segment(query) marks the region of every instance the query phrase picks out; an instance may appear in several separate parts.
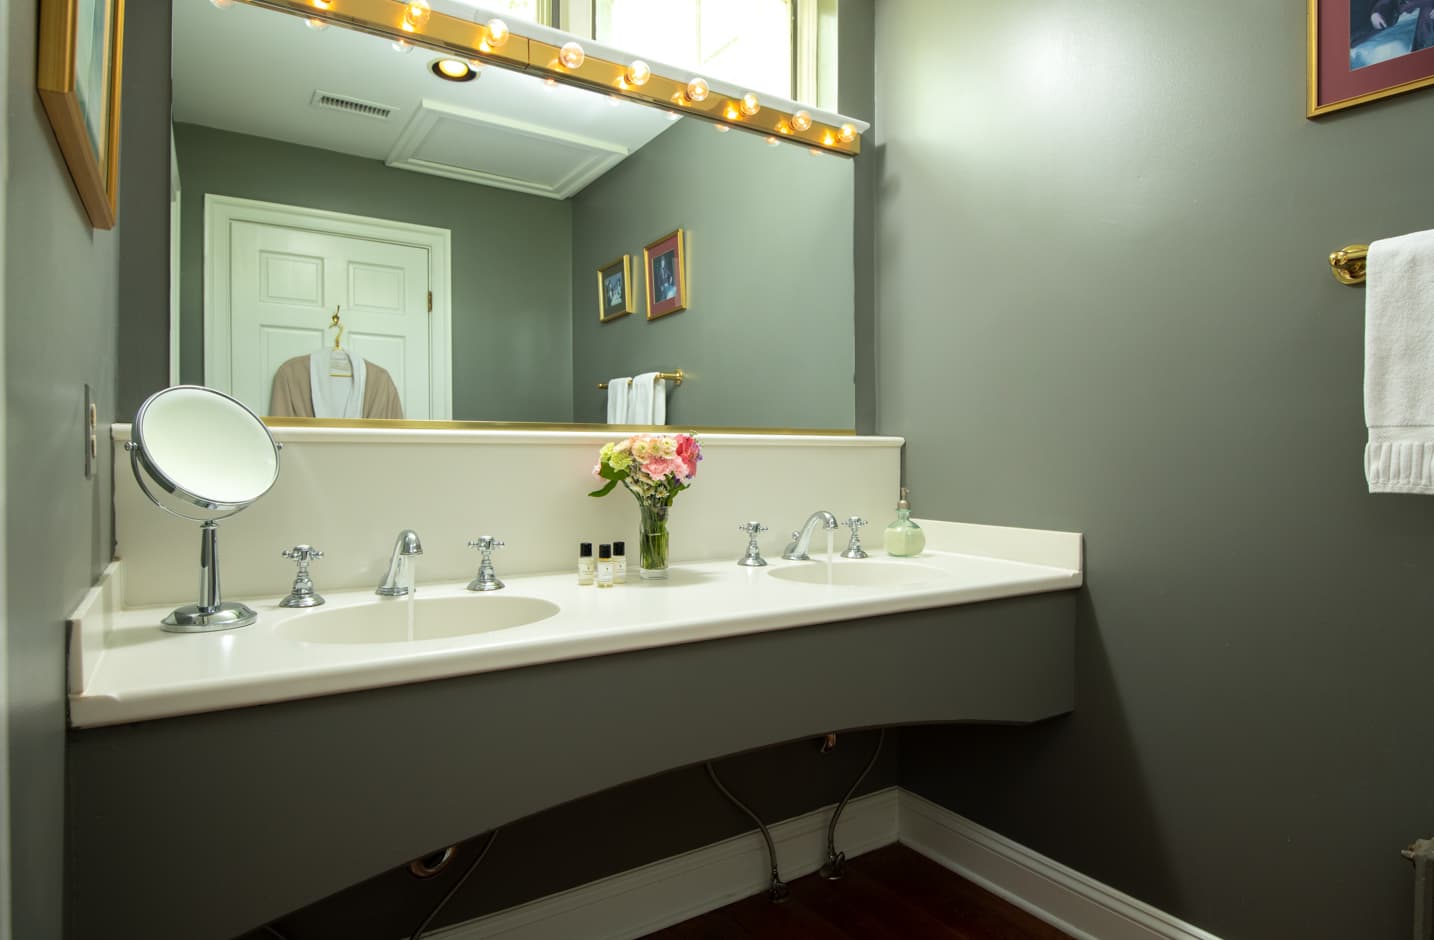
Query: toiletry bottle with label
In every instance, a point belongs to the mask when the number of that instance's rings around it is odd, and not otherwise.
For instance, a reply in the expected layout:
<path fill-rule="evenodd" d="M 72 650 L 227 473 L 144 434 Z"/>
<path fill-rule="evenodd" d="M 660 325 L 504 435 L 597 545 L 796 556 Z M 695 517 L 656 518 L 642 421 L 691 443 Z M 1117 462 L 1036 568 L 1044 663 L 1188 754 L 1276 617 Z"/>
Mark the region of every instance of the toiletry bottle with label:
<path fill-rule="evenodd" d="M 601 588 L 613 588 L 614 571 L 613 573 L 612 548 L 610 544 L 604 543 L 599 546 L 599 553 L 596 568 L 596 587 Z"/>
<path fill-rule="evenodd" d="M 593 554 L 593 546 L 591 542 L 581 542 L 578 563 L 578 577 L 577 584 L 582 585 L 590 585 L 594 583 L 595 565 Z"/>
<path fill-rule="evenodd" d="M 625 541 L 616 541 L 612 543 L 613 561 L 613 583 L 623 585 L 626 581 L 627 563 L 625 555 Z"/>
<path fill-rule="evenodd" d="M 900 491 L 900 499 L 897 506 L 897 518 L 884 531 L 884 546 L 889 556 L 906 557 L 919 555 L 924 548 L 926 539 L 923 531 L 910 517 L 911 508 L 908 499 L 908 490 L 904 486 Z"/>

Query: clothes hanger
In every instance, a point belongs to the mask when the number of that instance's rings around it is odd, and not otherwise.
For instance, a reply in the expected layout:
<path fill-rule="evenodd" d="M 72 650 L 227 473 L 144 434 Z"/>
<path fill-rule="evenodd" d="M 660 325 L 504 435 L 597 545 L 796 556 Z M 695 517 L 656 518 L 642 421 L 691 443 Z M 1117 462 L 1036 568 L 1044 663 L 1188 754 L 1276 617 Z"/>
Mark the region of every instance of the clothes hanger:
<path fill-rule="evenodd" d="M 348 378 L 353 378 L 353 366 L 351 356 L 342 348 L 341 341 L 344 330 L 339 313 L 339 309 L 337 305 L 331 319 L 330 326 L 337 329 L 334 341 L 334 345 L 329 355 L 329 377 Z"/>

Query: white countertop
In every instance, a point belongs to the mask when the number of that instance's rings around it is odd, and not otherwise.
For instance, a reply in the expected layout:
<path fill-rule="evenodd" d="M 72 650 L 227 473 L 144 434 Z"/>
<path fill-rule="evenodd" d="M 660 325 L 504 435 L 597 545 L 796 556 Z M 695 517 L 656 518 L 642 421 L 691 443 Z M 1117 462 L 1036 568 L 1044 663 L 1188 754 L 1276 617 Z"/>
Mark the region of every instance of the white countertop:
<path fill-rule="evenodd" d="M 640 581 L 631 557 L 628 582 L 609 590 L 577 585 L 575 572 L 504 577 L 507 587 L 494 595 L 538 597 L 559 605 L 557 615 L 528 625 L 450 638 L 391 643 L 300 643 L 285 634 L 286 624 L 314 613 L 277 607 L 278 597 L 240 598 L 260 613 L 252 626 L 214 633 L 185 635 L 162 632 L 157 624 L 176 605 L 119 610 L 121 562 L 113 564 L 71 618 L 70 721 L 76 728 L 122 723 L 464 675 L 893 613 L 1075 588 L 1083 584 L 1080 535 L 924 521 L 929 550 L 909 561 L 941 571 L 933 580 L 910 586 L 849 586 L 798 583 L 771 576 L 785 567 L 825 564 L 769 559 L 769 568 L 742 568 L 730 560 L 677 565 L 667 581 Z M 327 603 L 318 612 L 381 603 L 393 606 L 395 618 L 406 618 L 406 599 L 377 599 L 371 590 L 325 593 Z M 423 583 L 420 562 L 418 598 L 467 597 L 480 604 L 486 598 L 465 591 L 465 582 Z M 897 561 L 871 548 L 874 563 Z M 825 542 L 818 532 L 812 553 Z"/>

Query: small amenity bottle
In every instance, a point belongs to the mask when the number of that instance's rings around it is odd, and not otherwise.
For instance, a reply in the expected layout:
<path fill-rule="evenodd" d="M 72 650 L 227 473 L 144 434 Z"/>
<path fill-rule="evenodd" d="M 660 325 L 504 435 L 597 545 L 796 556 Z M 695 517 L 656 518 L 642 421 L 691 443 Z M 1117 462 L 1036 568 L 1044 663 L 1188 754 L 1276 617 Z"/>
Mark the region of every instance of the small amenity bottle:
<path fill-rule="evenodd" d="M 596 568 L 596 587 L 601 588 L 609 588 L 613 587 L 614 574 L 612 556 L 612 548 L 610 544 L 604 543 L 599 546 L 599 553 Z"/>
<path fill-rule="evenodd" d="M 591 542 L 581 542 L 578 563 L 578 577 L 577 584 L 582 585 L 591 585 L 594 581 L 595 564 L 593 557 L 593 546 Z"/>
<path fill-rule="evenodd" d="M 908 499 L 908 490 L 903 486 L 900 491 L 900 499 L 897 506 L 897 518 L 884 531 L 884 547 L 889 556 L 906 557 L 919 555 L 924 548 L 926 539 L 923 531 L 910 517 L 911 508 Z"/>
<path fill-rule="evenodd" d="M 626 581 L 627 564 L 625 554 L 625 541 L 616 541 L 612 543 L 613 563 L 613 583 L 623 585 Z"/>

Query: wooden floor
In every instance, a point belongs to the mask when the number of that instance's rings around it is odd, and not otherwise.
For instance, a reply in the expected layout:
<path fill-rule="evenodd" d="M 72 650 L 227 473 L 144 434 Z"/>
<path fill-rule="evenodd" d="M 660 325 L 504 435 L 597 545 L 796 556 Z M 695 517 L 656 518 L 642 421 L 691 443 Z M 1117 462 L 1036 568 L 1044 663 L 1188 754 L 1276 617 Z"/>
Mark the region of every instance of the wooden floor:
<path fill-rule="evenodd" d="M 650 935 L 649 940 L 875 940 L 1068 940 L 1067 935 L 909 849 L 897 844 L 849 860 L 845 878 L 831 883 L 814 874 L 790 883 L 790 899 L 774 905 L 763 893 Z"/>

